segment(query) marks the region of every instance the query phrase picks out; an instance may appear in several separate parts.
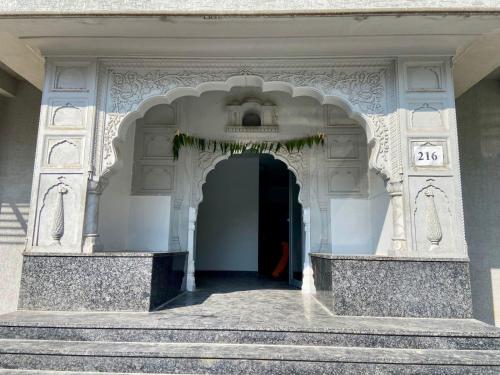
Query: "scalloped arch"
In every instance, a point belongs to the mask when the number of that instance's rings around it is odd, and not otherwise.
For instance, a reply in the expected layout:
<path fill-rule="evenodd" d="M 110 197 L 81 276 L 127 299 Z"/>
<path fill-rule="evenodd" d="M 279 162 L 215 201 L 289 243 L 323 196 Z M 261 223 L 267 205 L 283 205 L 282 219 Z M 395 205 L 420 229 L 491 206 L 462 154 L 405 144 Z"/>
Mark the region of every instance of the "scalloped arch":
<path fill-rule="evenodd" d="M 208 176 L 217 166 L 221 162 L 230 158 L 232 156 L 229 154 L 222 154 L 214 158 L 208 166 L 203 169 L 202 173 L 201 178 L 197 183 L 196 187 L 197 191 L 197 199 L 194 203 L 194 207 L 198 207 L 203 200 L 203 187 L 206 182 Z M 273 158 L 280 161 L 285 164 L 288 170 L 292 172 L 296 178 L 296 182 L 299 187 L 299 193 L 298 200 L 300 204 L 304 207 L 305 200 L 303 195 L 304 193 L 304 181 L 302 181 L 302 177 L 299 172 L 291 161 L 284 156 L 273 152 L 266 151 L 265 153 L 273 156 Z"/>
<path fill-rule="evenodd" d="M 127 130 L 132 123 L 143 117 L 148 110 L 159 104 L 171 104 L 177 99 L 187 96 L 198 97 L 207 92 L 216 91 L 228 92 L 234 87 L 252 87 L 259 88 L 264 92 L 278 91 L 286 93 L 292 97 L 309 97 L 315 99 L 321 105 L 336 105 L 345 111 L 349 118 L 361 125 L 366 132 L 368 146 L 370 144 L 369 167 L 377 172 L 387 176 L 386 171 L 376 165 L 376 158 L 379 153 L 380 143 L 375 136 L 376 130 L 374 125 L 368 116 L 360 112 L 349 100 L 346 96 L 339 92 L 334 95 L 326 95 L 316 88 L 310 87 L 295 86 L 287 82 L 279 81 L 265 81 L 262 77 L 253 75 L 238 75 L 230 77 L 225 81 L 204 82 L 195 87 L 180 87 L 172 88 L 164 94 L 151 96 L 140 101 L 136 108 L 119 117 L 115 136 L 109 141 L 110 145 L 103 144 L 110 148 L 110 160 L 107 164 L 104 160 L 101 176 L 107 176 L 121 167 L 120 146 L 124 141 Z"/>

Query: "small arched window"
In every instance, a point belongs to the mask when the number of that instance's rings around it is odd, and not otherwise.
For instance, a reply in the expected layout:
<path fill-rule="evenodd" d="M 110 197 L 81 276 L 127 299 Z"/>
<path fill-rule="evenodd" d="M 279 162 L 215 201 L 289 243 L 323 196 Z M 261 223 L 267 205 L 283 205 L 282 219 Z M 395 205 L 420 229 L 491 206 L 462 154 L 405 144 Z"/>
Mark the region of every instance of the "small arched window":
<path fill-rule="evenodd" d="M 243 116 L 242 123 L 243 126 L 261 126 L 261 118 L 259 114 L 251 112 L 248 112 Z"/>

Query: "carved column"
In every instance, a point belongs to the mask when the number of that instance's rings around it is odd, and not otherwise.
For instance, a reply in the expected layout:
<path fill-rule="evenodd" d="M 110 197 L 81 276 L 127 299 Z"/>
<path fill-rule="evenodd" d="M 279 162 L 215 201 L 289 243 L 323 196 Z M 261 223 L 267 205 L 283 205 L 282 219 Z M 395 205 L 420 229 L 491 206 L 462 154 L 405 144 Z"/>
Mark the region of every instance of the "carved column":
<path fill-rule="evenodd" d="M 193 291 L 196 289 L 195 278 L 195 264 L 194 260 L 195 238 L 195 232 L 196 226 L 197 212 L 196 208 L 191 207 L 189 208 L 188 223 L 188 242 L 187 246 L 188 254 L 188 260 L 186 276 L 185 285 L 187 291 Z"/>
<path fill-rule="evenodd" d="M 392 247 L 390 250 L 389 255 L 396 256 L 400 256 L 407 255 L 407 247 L 405 229 L 405 221 L 403 197 L 403 180 L 393 182 L 389 181 L 387 184 L 387 189 L 391 198 L 391 202 L 393 219 L 393 226 Z"/>
<path fill-rule="evenodd" d="M 102 177 L 99 179 L 89 179 L 88 184 L 85 217 L 84 238 L 83 253 L 91 253 L 102 250 L 102 245 L 99 238 L 99 230 L 98 226 L 99 208 L 100 198 L 103 191 L 108 184 L 108 180 Z"/>
<path fill-rule="evenodd" d="M 315 293 L 316 291 L 314 283 L 313 272 L 311 263 L 310 259 L 311 245 L 311 219 L 310 208 L 304 208 L 303 215 L 305 238 L 304 259 L 303 274 L 302 289 L 302 293 Z"/>

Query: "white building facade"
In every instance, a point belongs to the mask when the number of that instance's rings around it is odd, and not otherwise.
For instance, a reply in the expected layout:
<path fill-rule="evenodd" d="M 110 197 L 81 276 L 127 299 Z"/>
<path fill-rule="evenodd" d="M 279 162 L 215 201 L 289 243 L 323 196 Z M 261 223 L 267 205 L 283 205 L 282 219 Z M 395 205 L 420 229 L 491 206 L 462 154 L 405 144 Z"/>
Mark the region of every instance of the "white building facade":
<path fill-rule="evenodd" d="M 21 307 L 38 309 L 61 308 L 35 300 L 35 289 L 30 289 L 30 258 L 67 259 L 69 263 L 55 271 L 50 260 L 38 264 L 44 275 L 97 256 L 121 260 L 124 253 L 186 253 L 183 287 L 189 291 L 196 289 L 197 253 L 198 210 L 204 198 L 204 186 L 212 171 L 231 155 L 226 152 L 183 147 L 177 160 L 172 153 L 172 138 L 179 132 L 206 139 L 240 142 L 283 141 L 325 133 L 327 142 L 297 151 L 276 150 L 268 153 L 285 164 L 299 187 L 302 289 L 306 293 L 343 295 L 336 285 L 325 287 L 320 260 L 364 262 L 371 265 L 355 277 L 348 269 L 344 275 L 375 281 L 386 264 L 391 266 L 378 286 L 404 290 L 398 303 L 377 296 L 378 305 L 400 303 L 405 308 L 376 311 L 334 306 L 334 312 L 346 315 L 373 315 L 443 317 L 472 317 L 472 303 L 482 300 L 483 292 L 494 297 L 483 313 L 477 304 L 473 313 L 498 324 L 499 298 L 498 253 L 480 250 L 495 244 L 493 238 L 476 250 L 481 261 L 491 264 L 490 279 L 475 284 L 479 267 L 469 276 L 467 234 L 463 197 L 476 194 L 473 181 L 464 195 L 460 165 L 481 169 L 481 164 L 468 164 L 468 154 L 459 156 L 462 140 L 457 120 L 456 97 L 497 68 L 476 59 L 487 54 L 491 44 L 479 45 L 496 33 L 500 9 L 493 1 L 476 4 L 453 2 L 448 9 L 426 2 L 376 4 L 366 10 L 362 4 L 320 2 L 306 11 L 298 4 L 265 3 L 269 8 L 248 9 L 228 1 L 211 10 L 186 2 L 167 9 L 161 1 L 151 4 L 118 2 L 84 5 L 84 13 L 63 1 L 55 5 L 29 5 L 13 2 L 1 6 L 3 39 L 12 41 L 3 62 L 11 73 L 40 87 L 42 95 L 31 192 L 24 231 L 26 243 L 2 254 L 11 276 L 5 276 L 6 291 L 0 298 L 17 300 L 17 290 L 21 284 Z M 479 157 L 498 157 L 498 133 L 493 125 L 485 126 Z M 209 270 L 234 271 L 221 260 Z M 250 113 L 261 120 L 249 126 L 243 120 Z M 39 61 L 32 54 L 34 47 L 45 64 L 41 75 Z M 464 109 L 467 124 L 475 122 Z M 24 250 L 24 272 L 19 264 Z M 257 271 L 256 266 L 241 269 Z"/>

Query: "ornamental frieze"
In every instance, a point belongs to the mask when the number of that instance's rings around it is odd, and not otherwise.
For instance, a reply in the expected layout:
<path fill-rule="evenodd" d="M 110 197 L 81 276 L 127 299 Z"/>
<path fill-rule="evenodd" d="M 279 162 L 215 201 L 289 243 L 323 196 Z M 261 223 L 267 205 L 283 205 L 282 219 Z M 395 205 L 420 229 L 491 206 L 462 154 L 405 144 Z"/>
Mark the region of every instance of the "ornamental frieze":
<path fill-rule="evenodd" d="M 141 105 L 148 99 L 165 95 L 165 103 L 178 97 L 167 97 L 176 89 L 192 89 L 191 95 L 216 89 L 229 91 L 234 86 L 260 86 L 265 90 L 270 89 L 315 97 L 327 102 L 332 98 L 345 104 L 356 114 L 365 118 L 370 131 L 374 138 L 374 145 L 370 165 L 387 176 L 390 136 L 387 115 L 395 103 L 388 103 L 387 99 L 395 96 L 387 94 L 394 86 L 391 60 L 359 61 L 337 63 L 333 61 L 314 62 L 286 63 L 222 64 L 156 63 L 145 63 L 104 62 L 100 70 L 100 111 L 104 113 L 98 126 L 102 141 L 101 149 L 96 147 L 94 160 L 100 160 L 101 175 L 108 173 L 117 161 L 113 141 L 119 137 L 119 130 L 124 124 L 125 118 L 132 113 L 142 110 Z"/>

